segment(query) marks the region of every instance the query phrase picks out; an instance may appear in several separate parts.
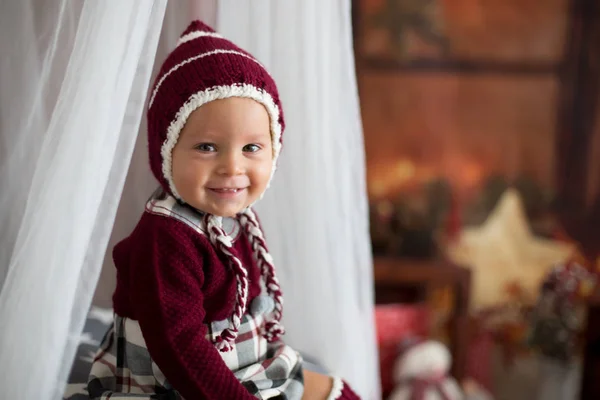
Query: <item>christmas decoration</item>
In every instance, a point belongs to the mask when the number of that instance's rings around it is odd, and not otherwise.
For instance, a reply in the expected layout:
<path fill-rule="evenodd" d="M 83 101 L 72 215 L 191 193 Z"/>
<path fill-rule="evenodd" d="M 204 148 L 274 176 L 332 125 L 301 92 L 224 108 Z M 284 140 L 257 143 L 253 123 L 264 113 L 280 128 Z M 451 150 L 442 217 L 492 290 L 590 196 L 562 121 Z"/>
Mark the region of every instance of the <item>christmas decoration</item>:
<path fill-rule="evenodd" d="M 510 284 L 518 282 L 521 288 L 532 298 L 549 267 L 558 262 L 563 262 L 569 258 L 575 248 L 572 244 L 536 237 L 531 233 L 518 192 L 509 188 L 502 196 L 497 205 L 483 225 L 473 228 L 467 228 L 462 231 L 460 239 L 456 244 L 448 246 L 447 251 L 449 257 L 453 262 L 473 269 L 473 285 L 472 306 L 476 309 L 495 306 L 506 302 L 508 298 L 506 289 Z"/>
<path fill-rule="evenodd" d="M 438 342 L 429 340 L 416 342 L 406 344 L 404 350 L 397 360 L 394 369 L 394 375 L 396 386 L 388 400 L 427 400 L 431 399 L 450 400 L 459 400 L 464 398 L 461 390 L 458 384 L 449 374 L 451 362 L 451 355 L 445 346 Z"/>
<path fill-rule="evenodd" d="M 576 354 L 579 343 L 579 338 L 585 324 L 585 299 L 593 292 L 598 280 L 597 271 L 589 269 L 573 259 L 565 263 L 557 264 L 548 274 L 542 285 L 539 298 L 532 316 L 532 331 L 530 340 L 531 344 L 545 356 L 564 362 L 570 362 Z"/>

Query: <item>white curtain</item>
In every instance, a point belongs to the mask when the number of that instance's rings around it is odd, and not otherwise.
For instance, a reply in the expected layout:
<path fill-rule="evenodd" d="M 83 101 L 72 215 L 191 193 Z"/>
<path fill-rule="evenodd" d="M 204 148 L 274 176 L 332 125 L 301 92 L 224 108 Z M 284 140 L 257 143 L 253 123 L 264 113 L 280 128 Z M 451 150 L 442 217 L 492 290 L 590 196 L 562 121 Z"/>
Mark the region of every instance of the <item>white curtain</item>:
<path fill-rule="evenodd" d="M 111 251 L 115 244 L 130 234 L 138 221 L 148 198 L 158 185 L 149 168 L 147 145 L 146 119 L 144 115 L 141 122 L 139 132 L 124 186 L 112 233 L 104 260 L 101 274 L 94 298 L 94 304 L 101 307 L 112 307 L 112 296 L 116 283 L 116 276 Z M 160 35 L 152 77 L 152 82 L 158 72 L 164 59 L 175 46 L 180 35 L 193 18 L 200 18 L 211 26 L 215 26 L 216 18 L 217 0 L 179 0 L 168 2 Z"/>
<path fill-rule="evenodd" d="M 0 153 L 0 205 L 2 289 L 0 293 L 0 354 L 2 399 L 56 399 L 61 395 L 98 277 L 139 126 L 167 0 L 150 2 L 138 0 L 100 2 L 20 0 L 0 2 L 0 111 Z"/>
<path fill-rule="evenodd" d="M 0 227 L 0 352 L 2 397 L 18 399 L 55 399 L 61 391 L 104 259 L 104 265 L 95 297 L 96 304 L 109 306 L 115 278 L 110 255 L 111 246 L 130 232 L 155 184 L 148 167 L 143 107 L 156 52 L 155 71 L 192 17 L 200 17 L 259 57 L 273 73 L 282 94 L 288 124 L 280 166 L 273 185 L 258 208 L 286 295 L 285 318 L 289 342 L 330 370 L 345 377 L 365 399 L 379 399 L 378 378 L 372 309 L 373 300 L 370 251 L 368 236 L 363 146 L 353 63 L 349 0 L 286 2 L 256 0 L 251 3 L 211 0 L 178 2 L 131 0 L 123 1 L 25 0 L 0 3 Z"/>
<path fill-rule="evenodd" d="M 365 399 L 379 399 L 378 368 L 374 329 L 372 264 L 368 229 L 364 150 L 354 67 L 350 0 L 306 0 L 298 1 L 254 0 L 250 2 L 221 0 L 218 9 L 217 26 L 220 32 L 251 52 L 266 65 L 278 84 L 287 124 L 280 164 L 272 186 L 257 207 L 285 294 L 284 319 L 288 342 L 332 371 L 345 377 Z"/>

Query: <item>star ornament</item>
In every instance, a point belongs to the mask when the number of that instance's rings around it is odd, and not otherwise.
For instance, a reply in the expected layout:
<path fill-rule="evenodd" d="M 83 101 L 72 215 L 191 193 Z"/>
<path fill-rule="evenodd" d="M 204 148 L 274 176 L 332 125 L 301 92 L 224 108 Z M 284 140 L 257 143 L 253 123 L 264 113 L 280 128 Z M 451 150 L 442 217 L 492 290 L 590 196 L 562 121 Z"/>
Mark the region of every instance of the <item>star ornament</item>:
<path fill-rule="evenodd" d="M 554 264 L 566 261 L 573 253 L 575 249 L 572 244 L 535 237 L 529 227 L 519 193 L 514 189 L 508 189 L 502 196 L 497 205 L 483 225 L 464 229 L 461 233 L 459 241 L 448 248 L 448 255 L 452 261 L 471 269 L 473 278 L 472 293 L 472 306 L 475 310 L 506 304 L 510 299 L 507 288 L 517 283 L 532 302 L 537 298 L 539 287 L 544 277 Z"/>

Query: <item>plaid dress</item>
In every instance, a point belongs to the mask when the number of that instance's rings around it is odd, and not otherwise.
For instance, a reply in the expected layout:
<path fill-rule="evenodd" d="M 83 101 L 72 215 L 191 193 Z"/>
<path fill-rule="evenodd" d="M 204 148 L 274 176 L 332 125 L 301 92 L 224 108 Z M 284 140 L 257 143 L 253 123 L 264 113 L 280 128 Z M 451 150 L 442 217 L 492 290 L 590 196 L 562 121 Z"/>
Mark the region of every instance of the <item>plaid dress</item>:
<path fill-rule="evenodd" d="M 105 336 L 96 355 L 92 368 L 87 388 L 91 399 L 97 400 L 144 399 L 182 399 L 181 395 L 171 386 L 150 355 L 144 341 L 140 327 L 137 321 L 115 315 L 113 324 Z M 259 399 L 301 399 L 303 391 L 302 358 L 296 351 L 280 342 L 272 344 L 267 343 L 261 333 L 264 317 L 273 310 L 273 302 L 270 297 L 262 295 L 254 299 L 247 313 L 243 317 L 233 351 L 221 353 L 222 359 L 248 391 Z M 210 323 L 206 339 L 213 340 L 229 325 L 227 319 Z"/>

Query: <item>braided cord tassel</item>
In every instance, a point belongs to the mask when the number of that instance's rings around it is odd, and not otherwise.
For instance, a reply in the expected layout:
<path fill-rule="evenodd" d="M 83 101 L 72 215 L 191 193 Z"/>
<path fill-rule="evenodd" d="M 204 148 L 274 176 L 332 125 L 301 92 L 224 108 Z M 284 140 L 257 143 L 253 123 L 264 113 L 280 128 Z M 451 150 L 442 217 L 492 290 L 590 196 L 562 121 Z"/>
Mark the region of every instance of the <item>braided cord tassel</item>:
<path fill-rule="evenodd" d="M 214 246 L 228 257 L 237 282 L 236 300 L 229 327 L 222 331 L 220 335 L 215 342 L 216 347 L 219 351 L 224 352 L 231 351 L 237 337 L 241 320 L 246 311 L 248 295 L 248 275 L 239 258 L 234 255 L 232 251 L 232 239 L 225 232 L 222 227 L 222 218 L 212 215 L 207 215 L 205 218 L 205 225 L 209 233 L 209 237 Z"/>
<path fill-rule="evenodd" d="M 275 275 L 275 269 L 272 256 L 268 252 L 265 239 L 254 212 L 248 207 L 240 216 L 240 222 L 248 237 L 252 247 L 254 256 L 259 267 L 266 286 L 267 292 L 272 298 L 274 303 L 273 319 L 266 323 L 264 337 L 270 342 L 275 342 L 286 332 L 280 322 L 282 317 L 283 307 L 283 295 L 277 278 Z"/>

